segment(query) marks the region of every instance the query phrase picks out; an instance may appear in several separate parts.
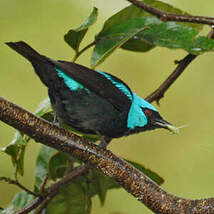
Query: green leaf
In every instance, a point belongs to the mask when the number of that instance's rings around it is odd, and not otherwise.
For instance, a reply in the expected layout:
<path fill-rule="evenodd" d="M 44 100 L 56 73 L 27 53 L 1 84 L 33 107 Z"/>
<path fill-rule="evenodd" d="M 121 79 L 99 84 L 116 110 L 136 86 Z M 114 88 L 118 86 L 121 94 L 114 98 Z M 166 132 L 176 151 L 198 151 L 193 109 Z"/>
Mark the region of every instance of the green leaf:
<path fill-rule="evenodd" d="M 126 160 L 128 162 L 140 171 L 142 172 L 155 182 L 160 185 L 164 183 L 164 179 L 161 177 L 155 172 L 151 170 L 146 168 L 142 165 L 138 163 L 132 161 Z"/>
<path fill-rule="evenodd" d="M 39 192 L 40 190 L 41 185 L 43 182 L 48 173 L 48 166 L 49 160 L 57 151 L 54 149 L 50 147 L 43 145 L 42 145 L 40 149 L 40 151 L 37 157 L 36 164 L 35 175 L 35 179 L 34 188 L 36 192 Z"/>
<path fill-rule="evenodd" d="M 156 46 L 161 46 L 171 48 L 181 48 L 191 53 L 196 54 L 200 54 L 206 51 L 214 50 L 214 42 L 209 38 L 207 43 L 200 43 L 196 37 L 196 36 L 202 28 L 202 25 L 185 23 L 163 22 L 154 17 L 142 10 L 132 5 L 124 9 L 113 16 L 106 21 L 103 28 L 100 33 L 96 37 L 96 43 L 91 59 L 91 63 L 92 67 L 95 67 L 106 59 L 117 48 L 121 47 L 125 49 L 136 51 L 148 51 Z M 178 14 L 186 14 L 180 10 L 169 5 L 155 0 L 145 0 L 144 2 L 166 11 Z"/>
<path fill-rule="evenodd" d="M 34 198 L 35 197 L 31 195 L 26 192 L 19 192 L 21 193 L 17 193 L 14 198 L 12 202 L 14 206 L 18 208 L 22 208 L 29 204 Z"/>
<path fill-rule="evenodd" d="M 0 211 L 0 214 L 12 214 L 16 212 L 18 210 L 23 208 L 32 202 L 34 198 L 33 196 L 25 192 L 20 192 L 16 194 L 13 199 L 11 204 L 6 208 L 4 210 Z M 31 211 L 30 213 L 32 213 Z"/>
<path fill-rule="evenodd" d="M 53 122 L 54 120 L 54 115 L 53 111 L 49 112 L 48 112 L 42 115 L 41 117 L 46 120 L 50 122 Z"/>
<path fill-rule="evenodd" d="M 62 178 L 64 175 L 69 164 L 69 155 L 62 152 L 58 152 L 52 156 L 49 161 L 49 175 L 52 180 L 56 180 L 58 178 Z"/>
<path fill-rule="evenodd" d="M 113 180 L 101 173 L 93 169 L 92 170 L 91 174 L 89 178 L 90 182 L 90 192 L 91 196 L 93 196 L 97 194 L 99 197 L 101 205 L 105 205 L 104 204 L 106 198 L 107 192 L 108 190 L 116 188 L 120 188 L 121 186 Z"/>
<path fill-rule="evenodd" d="M 3 148 L 0 148 L 0 152 L 1 151 L 11 156 L 12 161 L 13 165 L 15 168 L 16 172 L 18 172 L 22 177 L 24 173 L 24 158 L 26 146 L 30 138 L 29 138 L 23 134 L 23 133 L 18 130 L 16 130 L 13 139 L 9 145 Z M 41 116 L 41 117 L 47 114 L 46 112 L 50 109 L 50 103 L 49 98 L 47 98 L 40 103 L 35 113 L 37 116 Z"/>
<path fill-rule="evenodd" d="M 50 100 L 51 99 L 47 98 L 42 101 L 40 103 L 38 107 L 35 112 L 36 115 L 40 117 L 41 117 L 49 111 L 51 107 Z"/>
<path fill-rule="evenodd" d="M 94 7 L 92 13 L 90 15 L 83 24 L 79 27 L 78 28 L 69 30 L 69 31 L 66 35 L 65 33 L 64 39 L 67 44 L 77 52 L 78 52 L 80 44 L 84 37 L 89 27 L 95 23 L 97 19 L 98 12 L 97 8 Z"/>
<path fill-rule="evenodd" d="M 29 138 L 23 134 L 23 133 L 18 130 L 16 130 L 13 139 L 9 145 L 3 148 L 0 148 L 0 152 L 1 151 L 11 156 L 12 161 L 13 165 L 18 173 L 22 176 L 23 176 L 24 172 L 24 158 L 26 146 L 30 138 Z M 43 116 L 50 108 L 50 103 L 49 98 L 47 98 L 40 103 L 35 113 L 38 116 Z"/>
<path fill-rule="evenodd" d="M 101 31 L 101 32 L 96 38 L 96 43 L 91 59 L 91 66 L 94 68 L 102 62 L 112 53 L 118 48 L 130 39 L 135 35 L 142 31 L 146 29 L 146 25 L 143 25 L 139 23 L 141 22 L 136 22 L 132 23 L 127 21 L 111 28 L 109 31 Z"/>
<path fill-rule="evenodd" d="M 130 39 L 120 47 L 123 49 L 124 49 L 137 52 L 146 52 L 154 48 L 156 46 L 154 45 L 153 45 L 147 41 L 145 40 L 141 37 L 141 39 L 138 39 L 138 37 L 135 37 Z"/>
<path fill-rule="evenodd" d="M 16 211 L 14 206 L 13 205 L 9 205 L 8 207 L 2 210 L 0 210 L 0 214 L 14 214 L 15 212 Z"/>
<path fill-rule="evenodd" d="M 56 196 L 48 205 L 46 209 L 46 214 L 74 214 L 88 214 L 88 200 L 90 200 L 91 199 L 87 197 L 87 194 L 85 184 L 85 180 L 83 177 L 79 177 L 76 179 L 70 184 L 62 188 L 61 188 L 60 192 Z"/>
<path fill-rule="evenodd" d="M 11 156 L 12 162 L 18 173 L 23 176 L 24 172 L 24 159 L 25 149 L 27 142 L 25 136 L 18 130 L 16 130 L 13 139 L 9 145 L 3 148 L 0 148 L 0 152 L 1 151 Z"/>

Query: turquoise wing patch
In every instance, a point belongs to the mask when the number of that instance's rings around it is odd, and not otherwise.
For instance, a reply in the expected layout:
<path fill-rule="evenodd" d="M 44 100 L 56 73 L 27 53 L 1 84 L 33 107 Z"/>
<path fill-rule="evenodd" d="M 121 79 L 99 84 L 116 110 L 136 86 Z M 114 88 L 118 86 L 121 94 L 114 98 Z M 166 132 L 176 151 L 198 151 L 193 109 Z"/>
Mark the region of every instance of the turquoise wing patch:
<path fill-rule="evenodd" d="M 57 72 L 58 76 L 64 80 L 64 82 L 69 89 L 73 91 L 84 89 L 88 91 L 89 93 L 89 90 L 81 84 L 73 79 L 65 73 L 60 69 L 57 67 L 55 67 L 55 68 Z"/>
<path fill-rule="evenodd" d="M 111 83 L 115 86 L 121 91 L 131 100 L 132 100 L 132 96 L 133 96 L 129 89 L 122 83 L 120 82 L 115 81 L 112 77 L 112 76 L 104 72 L 100 71 L 95 71 L 101 74 L 106 77 L 110 82 L 111 80 Z"/>

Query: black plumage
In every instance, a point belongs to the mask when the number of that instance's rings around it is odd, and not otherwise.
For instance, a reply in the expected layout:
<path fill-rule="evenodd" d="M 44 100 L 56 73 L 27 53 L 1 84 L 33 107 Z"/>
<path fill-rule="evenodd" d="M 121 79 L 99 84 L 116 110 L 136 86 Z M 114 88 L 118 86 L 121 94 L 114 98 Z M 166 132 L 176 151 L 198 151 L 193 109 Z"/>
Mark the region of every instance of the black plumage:
<path fill-rule="evenodd" d="M 60 123 L 70 126 L 80 132 L 87 134 L 95 134 L 106 137 L 106 139 L 115 138 L 135 133 L 142 131 L 154 129 L 159 127 L 166 128 L 172 131 L 176 129 L 162 118 L 156 109 L 144 100 L 136 96 L 123 81 L 112 75 L 102 72 L 98 72 L 78 64 L 70 62 L 53 60 L 45 56 L 41 55 L 24 42 L 20 41 L 21 42 L 8 42 L 6 44 L 19 53 L 31 62 L 36 73 L 44 84 L 47 86 L 50 99 L 53 109 Z"/>

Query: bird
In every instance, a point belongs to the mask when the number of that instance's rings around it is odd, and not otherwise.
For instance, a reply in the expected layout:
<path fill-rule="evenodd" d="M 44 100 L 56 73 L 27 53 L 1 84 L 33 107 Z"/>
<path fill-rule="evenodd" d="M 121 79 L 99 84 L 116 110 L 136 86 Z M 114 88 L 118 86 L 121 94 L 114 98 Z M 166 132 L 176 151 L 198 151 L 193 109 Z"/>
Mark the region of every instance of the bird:
<path fill-rule="evenodd" d="M 35 72 L 43 83 L 48 89 L 48 93 L 53 111 L 59 124 L 69 127 L 78 132 L 87 135 L 97 136 L 101 142 L 100 144 L 105 148 L 112 139 L 130 135 L 158 128 L 162 128 L 167 129 L 173 133 L 177 133 L 178 129 L 170 123 L 164 120 L 156 108 L 151 104 L 133 92 L 127 84 L 112 74 L 97 70 L 93 70 L 77 63 L 59 60 L 54 60 L 39 53 L 22 40 L 17 42 L 5 42 L 8 46 L 20 54 L 29 61 L 31 62 Z"/>

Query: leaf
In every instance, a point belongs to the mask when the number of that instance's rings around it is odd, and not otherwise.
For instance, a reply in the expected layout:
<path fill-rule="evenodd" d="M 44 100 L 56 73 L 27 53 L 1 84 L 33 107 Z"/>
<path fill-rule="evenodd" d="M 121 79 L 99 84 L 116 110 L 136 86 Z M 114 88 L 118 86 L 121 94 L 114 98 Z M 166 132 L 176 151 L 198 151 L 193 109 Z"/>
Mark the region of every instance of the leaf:
<path fill-rule="evenodd" d="M 51 99 L 47 98 L 42 101 L 40 103 L 34 114 L 40 117 L 41 117 L 49 111 L 51 106 L 50 101 L 50 100 Z"/>
<path fill-rule="evenodd" d="M 101 205 L 103 206 L 106 198 L 107 192 L 109 189 L 118 188 L 122 187 L 113 180 L 101 173 L 93 169 L 92 170 L 91 175 L 89 179 L 90 181 L 90 190 L 91 196 L 93 196 L 97 194 L 99 197 Z"/>
<path fill-rule="evenodd" d="M 50 122 L 53 122 L 54 120 L 54 115 L 53 111 L 49 112 L 48 112 L 42 115 L 41 117 L 46 120 Z"/>
<path fill-rule="evenodd" d="M 49 161 L 48 167 L 49 175 L 52 180 L 56 180 L 58 178 L 62 178 L 64 175 L 67 168 L 69 164 L 69 155 L 62 152 L 58 152 L 52 156 Z"/>
<path fill-rule="evenodd" d="M 0 214 L 12 214 L 14 213 L 19 209 L 23 208 L 30 203 L 31 203 L 34 198 L 33 196 L 25 192 L 20 192 L 16 194 L 13 199 L 11 203 L 8 207 L 1 211 L 0 210 Z M 31 211 L 30 213 L 32 213 Z"/>
<path fill-rule="evenodd" d="M 167 22 L 163 22 L 155 17 L 152 16 L 139 8 L 132 5 L 124 9 L 113 16 L 106 21 L 103 28 L 100 33 L 96 37 L 96 43 L 91 59 L 91 66 L 94 68 L 102 62 L 116 49 L 120 47 L 130 50 L 135 51 L 148 51 L 157 46 L 172 48 L 181 48 L 193 54 L 200 54 L 206 51 L 214 50 L 214 43 L 212 39 L 207 39 L 206 42 L 200 43 L 201 39 L 196 37 L 199 32 L 202 28 L 202 25 L 185 23 Z M 145 3 L 149 4 L 166 11 L 178 14 L 185 14 L 184 12 L 169 5 L 155 0 L 144 0 Z M 201 37 L 204 39 L 206 37 Z"/>
<path fill-rule="evenodd" d="M 15 207 L 18 208 L 22 208 L 29 204 L 34 198 L 35 197 L 31 195 L 26 192 L 19 192 L 21 193 L 17 193 L 14 198 L 12 202 Z"/>
<path fill-rule="evenodd" d="M 40 190 L 41 185 L 43 182 L 48 173 L 48 166 L 49 160 L 57 151 L 54 149 L 50 147 L 43 145 L 42 145 L 40 149 L 40 151 L 37 157 L 36 164 L 35 175 L 35 179 L 34 188 L 36 192 L 39 192 Z"/>
<path fill-rule="evenodd" d="M 9 205 L 8 207 L 2 210 L 0 210 L 0 214 L 14 214 L 15 212 L 15 207 L 13 205 Z"/>
<path fill-rule="evenodd" d="M 13 165 L 16 169 L 16 170 L 19 174 L 23 176 L 24 172 L 24 159 L 25 149 L 27 142 L 24 135 L 18 130 L 16 130 L 13 139 L 9 145 L 3 148 L 0 148 L 0 152 L 1 151 L 11 156 L 12 161 Z"/>
<path fill-rule="evenodd" d="M 153 45 L 147 41 L 145 40 L 141 37 L 141 39 L 138 38 L 140 37 L 134 36 L 121 46 L 122 49 L 124 49 L 137 52 L 146 52 L 154 48 L 156 46 L 154 45 Z"/>
<path fill-rule="evenodd" d="M 126 160 L 126 161 L 132 165 L 140 171 L 142 172 L 155 182 L 160 185 L 164 183 L 164 179 L 158 175 L 158 174 L 151 170 L 146 168 L 142 165 L 138 163 L 132 161 Z"/>
<path fill-rule="evenodd" d="M 23 133 L 18 130 L 16 130 L 13 139 L 9 145 L 3 148 L 0 148 L 0 152 L 1 151 L 11 156 L 12 161 L 13 165 L 18 173 L 22 176 L 23 176 L 24 172 L 24 158 L 26 145 L 30 138 L 29 138 L 23 134 Z M 35 113 L 38 116 L 42 116 L 48 111 L 50 107 L 50 103 L 49 98 L 47 98 L 40 103 Z"/>
<path fill-rule="evenodd" d="M 88 209 L 87 205 L 90 198 L 87 197 L 85 186 L 84 187 L 85 180 L 83 177 L 79 177 L 76 179 L 70 184 L 62 188 L 61 188 L 60 192 L 56 196 L 48 205 L 46 209 L 46 214 L 53 214 L 51 213 L 58 214 L 88 214 Z"/>
<path fill-rule="evenodd" d="M 101 32 L 96 38 L 96 44 L 92 54 L 91 61 L 91 66 L 94 68 L 106 59 L 111 53 L 122 45 L 138 33 L 146 29 L 147 26 L 136 22 L 132 23 L 127 21 L 111 28 L 110 30 L 105 32 L 101 31 Z"/>
<path fill-rule="evenodd" d="M 83 24 L 79 27 L 78 28 L 69 30 L 69 31 L 66 35 L 65 33 L 64 39 L 67 44 L 77 52 L 78 52 L 80 44 L 84 37 L 89 27 L 95 23 L 97 19 L 98 12 L 97 8 L 94 7 L 92 13 L 90 15 Z"/>
<path fill-rule="evenodd" d="M 134 19 L 139 18 L 143 16 L 154 17 L 154 16 L 147 12 L 139 8 L 134 5 L 131 5 L 123 9 L 111 17 L 105 22 L 104 27 L 102 30 L 103 31 L 108 30 L 114 26 L 120 24 L 121 22 L 125 22 L 131 19 Z M 145 4 L 164 11 L 170 13 L 174 14 L 187 15 L 191 15 L 187 13 L 164 2 L 156 0 L 139 0 L 144 3 L 146 3 Z M 203 25 L 201 24 L 189 23 L 185 23 L 179 22 L 176 24 L 188 26 L 194 29 L 199 32 L 203 29 Z"/>

